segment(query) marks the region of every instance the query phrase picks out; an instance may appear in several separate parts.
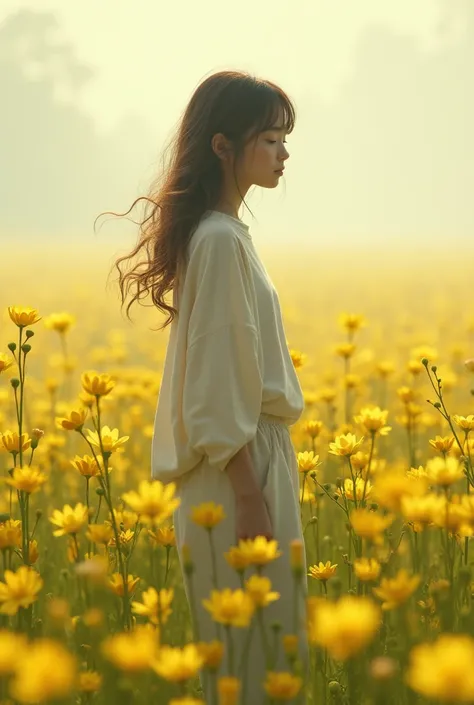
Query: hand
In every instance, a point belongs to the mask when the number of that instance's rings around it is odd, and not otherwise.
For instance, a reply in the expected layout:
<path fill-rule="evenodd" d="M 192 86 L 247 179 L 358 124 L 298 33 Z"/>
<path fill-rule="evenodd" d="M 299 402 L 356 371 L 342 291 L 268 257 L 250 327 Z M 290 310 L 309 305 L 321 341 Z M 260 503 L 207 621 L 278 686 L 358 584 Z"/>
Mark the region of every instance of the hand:
<path fill-rule="evenodd" d="M 266 537 L 269 540 L 273 539 L 273 530 L 267 504 L 262 492 L 256 492 L 244 497 L 236 497 L 236 530 L 237 542 L 241 539 L 252 539 L 259 535 Z"/>

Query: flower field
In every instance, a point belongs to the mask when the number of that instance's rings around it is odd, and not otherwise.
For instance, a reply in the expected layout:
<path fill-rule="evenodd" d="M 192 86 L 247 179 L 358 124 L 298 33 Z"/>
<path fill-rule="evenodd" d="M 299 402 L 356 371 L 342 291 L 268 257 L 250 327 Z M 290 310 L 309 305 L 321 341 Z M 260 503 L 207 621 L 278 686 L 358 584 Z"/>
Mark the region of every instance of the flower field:
<path fill-rule="evenodd" d="M 282 546 L 262 538 L 240 543 L 225 557 L 240 575 L 241 589 L 234 592 L 219 584 L 204 604 L 216 623 L 216 640 L 207 644 L 196 638 L 183 587 L 172 522 L 178 502 L 173 486 L 150 480 L 150 443 L 165 346 L 163 333 L 139 332 L 161 344 L 136 344 L 136 362 L 127 352 L 136 330 L 108 323 L 86 291 L 72 313 L 52 294 L 33 290 L 12 296 L 1 312 L 0 364 L 0 703 L 204 705 L 198 675 L 203 673 L 216 705 L 242 705 L 246 667 L 232 658 L 232 631 L 250 628 L 262 610 L 279 598 L 265 574 L 266 566 L 288 550 L 292 560 L 295 596 L 303 580 L 307 582 L 306 620 L 311 659 L 308 679 L 302 670 L 294 634 L 281 634 L 276 623 L 266 636 L 268 669 L 264 685 L 268 704 L 287 702 L 303 705 L 392 705 L 474 703 L 474 617 L 472 607 L 474 544 L 474 316 L 459 314 L 456 284 L 442 297 L 422 303 L 400 292 L 404 317 L 383 315 L 381 282 L 376 297 L 358 298 L 355 307 L 368 313 L 352 312 L 336 297 L 326 309 L 301 304 L 306 282 L 287 308 L 285 285 L 278 287 L 287 319 L 288 343 L 305 393 L 306 409 L 292 433 L 300 474 L 300 507 L 305 543 Z M 192 510 L 197 531 L 210 534 L 223 518 L 219 505 L 203 504 Z M 287 669 L 276 671 L 272 665 L 278 652 L 286 655 Z M 193 556 L 185 551 L 184 568 L 192 581 Z M 220 661 L 224 662 L 226 676 L 215 676 Z M 88 340 L 86 320 L 97 323 Z M 309 570 L 303 575 L 303 550 Z"/>

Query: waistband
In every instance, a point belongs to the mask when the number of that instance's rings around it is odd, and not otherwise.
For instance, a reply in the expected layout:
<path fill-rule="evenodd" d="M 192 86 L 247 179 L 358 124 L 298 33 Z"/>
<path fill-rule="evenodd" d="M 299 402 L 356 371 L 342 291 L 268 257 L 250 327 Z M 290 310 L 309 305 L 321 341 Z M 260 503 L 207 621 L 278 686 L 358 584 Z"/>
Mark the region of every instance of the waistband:
<path fill-rule="evenodd" d="M 260 415 L 259 420 L 265 423 L 268 423 L 286 427 L 288 428 L 289 426 L 285 420 L 280 417 L 268 414 L 262 412 Z"/>

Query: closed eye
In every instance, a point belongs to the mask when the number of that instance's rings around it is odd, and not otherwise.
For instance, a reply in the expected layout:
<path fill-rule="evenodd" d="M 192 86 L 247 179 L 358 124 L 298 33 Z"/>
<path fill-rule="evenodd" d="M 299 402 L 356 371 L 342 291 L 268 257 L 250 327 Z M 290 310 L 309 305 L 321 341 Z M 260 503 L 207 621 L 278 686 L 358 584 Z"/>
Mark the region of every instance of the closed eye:
<path fill-rule="evenodd" d="M 272 144 L 276 143 L 276 140 L 267 140 L 268 143 Z M 286 144 L 287 142 L 286 140 L 282 141 Z"/>

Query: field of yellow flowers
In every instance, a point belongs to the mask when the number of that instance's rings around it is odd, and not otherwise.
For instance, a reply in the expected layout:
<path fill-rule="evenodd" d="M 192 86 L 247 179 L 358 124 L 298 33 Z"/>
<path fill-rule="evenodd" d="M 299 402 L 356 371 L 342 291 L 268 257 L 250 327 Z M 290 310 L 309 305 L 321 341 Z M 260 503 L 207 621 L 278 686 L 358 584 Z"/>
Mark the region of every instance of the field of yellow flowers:
<path fill-rule="evenodd" d="M 206 604 L 216 622 L 227 626 L 226 632 L 248 628 L 272 600 L 279 599 L 268 582 L 248 579 L 248 568 L 265 577 L 265 566 L 289 550 L 296 581 L 308 580 L 306 623 L 311 652 L 310 677 L 303 679 L 294 636 L 273 631 L 265 687 L 268 703 L 379 705 L 474 703 L 474 623 L 471 576 L 474 546 L 474 315 L 461 312 L 462 272 L 456 270 L 442 292 L 400 272 L 400 279 L 376 276 L 370 266 L 359 280 L 336 262 L 311 299 L 309 278 L 292 291 L 277 283 L 287 323 L 288 341 L 307 398 L 304 416 L 291 430 L 301 476 L 300 509 L 306 545 L 279 546 L 261 539 L 241 543 L 229 558 L 240 572 L 242 589 L 232 594 L 221 585 Z M 240 705 L 244 677 L 229 657 L 228 640 L 203 643 L 195 638 L 175 548 L 172 516 L 177 504 L 173 487 L 150 481 L 150 441 L 167 335 L 118 323 L 96 301 L 101 286 L 78 283 L 74 290 L 67 274 L 57 275 L 54 288 L 41 286 L 38 270 L 34 287 L 24 270 L 21 295 L 11 274 L 3 279 L 0 342 L 0 548 L 0 703 L 203 705 L 198 673 L 213 681 L 214 705 Z M 194 508 L 196 530 L 211 532 L 220 517 L 218 505 Z M 286 654 L 287 670 L 275 672 L 271 665 L 279 648 Z M 307 551 L 308 575 L 301 575 L 301 550 Z M 184 567 L 192 579 L 193 555 L 187 555 Z M 214 671 L 223 659 L 227 675 L 217 678 Z"/>

